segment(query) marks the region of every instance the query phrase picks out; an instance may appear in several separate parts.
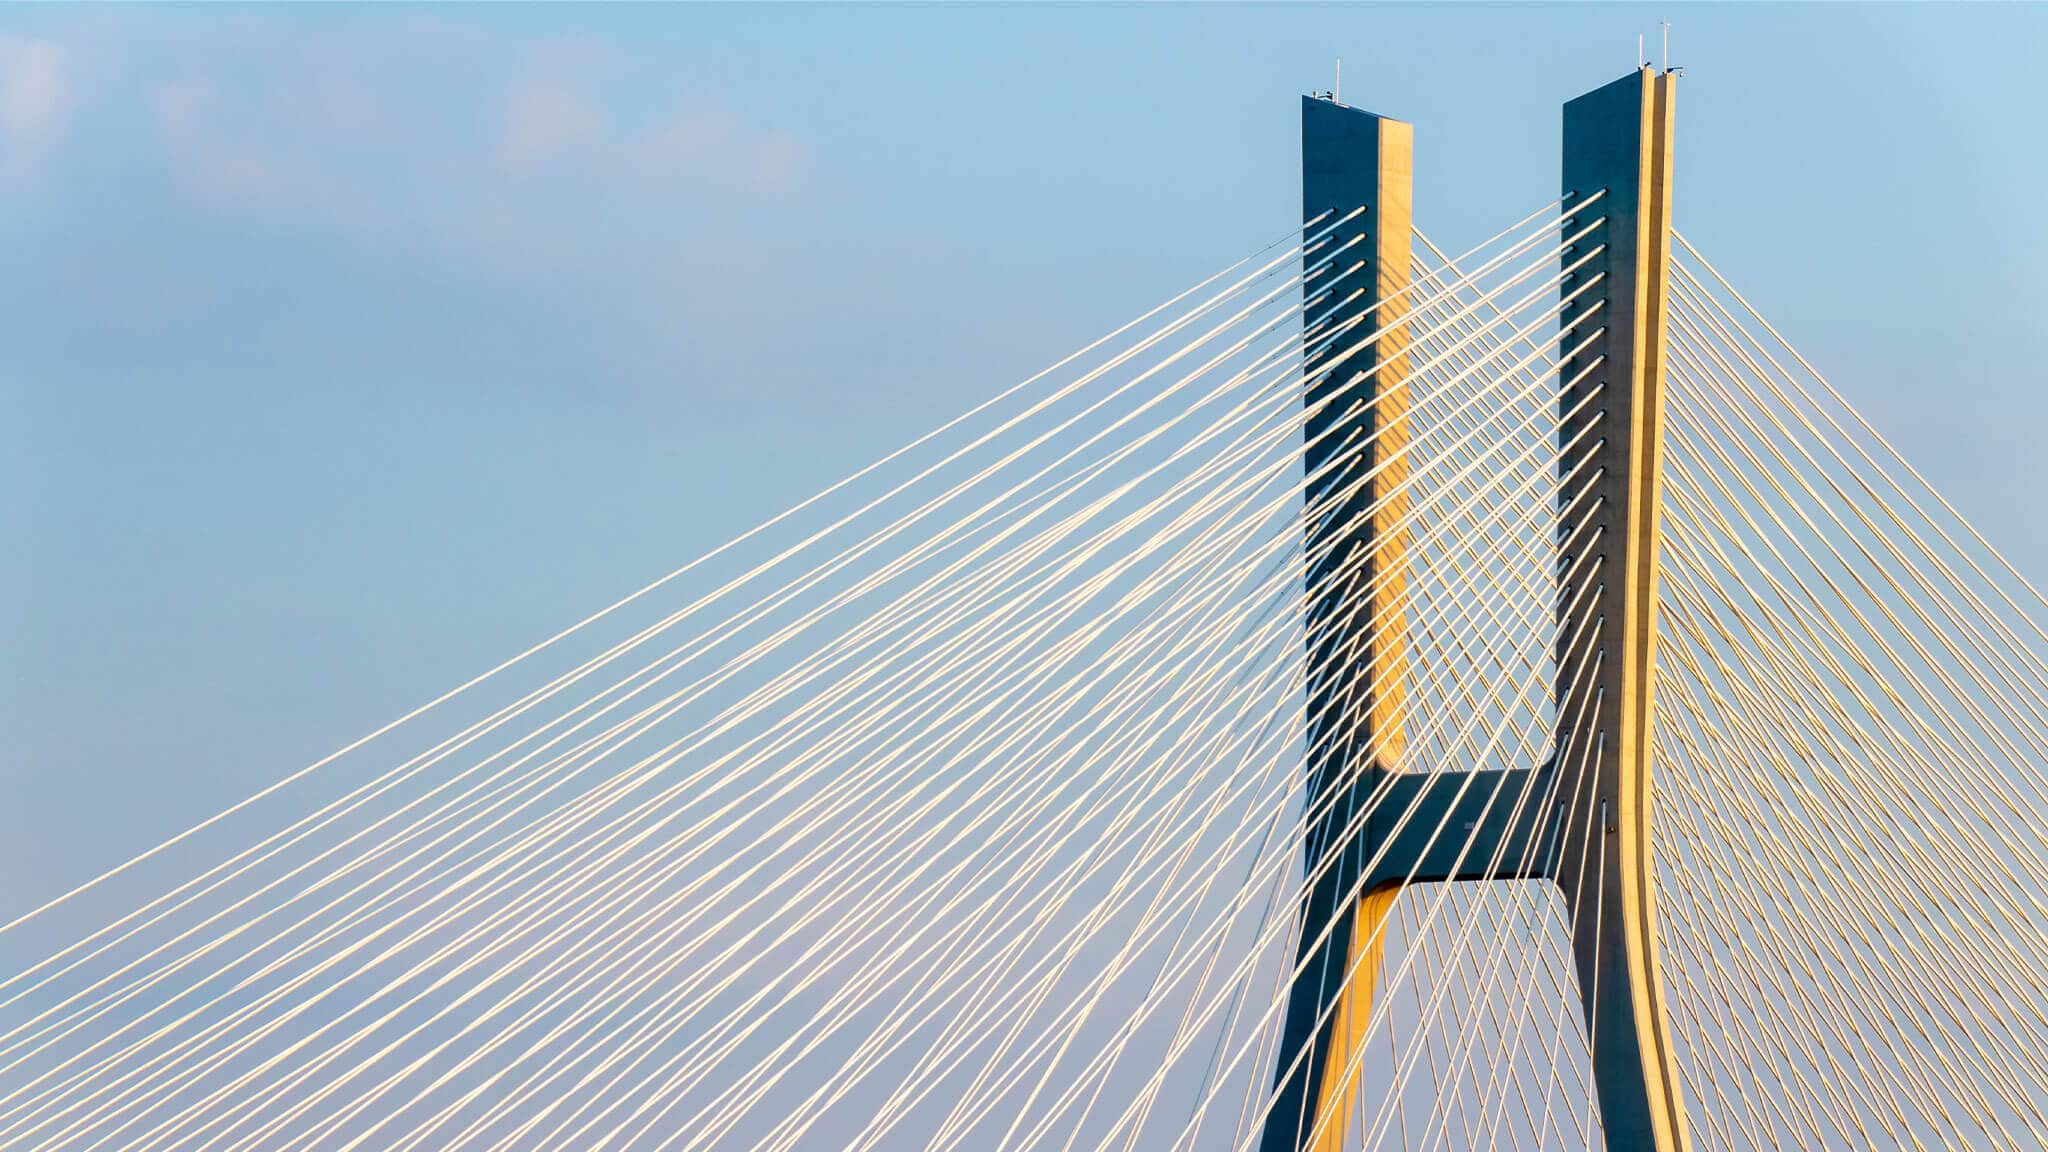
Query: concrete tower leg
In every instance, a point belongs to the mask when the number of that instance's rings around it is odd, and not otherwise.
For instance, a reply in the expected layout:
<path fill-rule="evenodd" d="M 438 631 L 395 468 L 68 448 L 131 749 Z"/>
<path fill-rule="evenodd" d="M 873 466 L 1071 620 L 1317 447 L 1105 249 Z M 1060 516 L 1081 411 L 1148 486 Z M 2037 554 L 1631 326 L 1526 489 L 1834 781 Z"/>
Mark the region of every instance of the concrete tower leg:
<path fill-rule="evenodd" d="M 1402 541 L 1381 529 L 1400 520 L 1408 501 L 1394 497 L 1407 475 L 1407 319 L 1411 260 L 1412 126 L 1313 96 L 1302 105 L 1304 219 L 1342 219 L 1310 261 L 1349 243 L 1328 272 L 1305 288 L 1304 325 L 1314 333 L 1351 326 L 1306 365 L 1308 503 L 1328 510 L 1307 525 L 1309 803 L 1323 814 L 1312 822 L 1303 851 L 1311 868 L 1348 835 L 1338 866 L 1324 871 L 1305 897 L 1299 958 L 1306 963 L 1292 986 L 1282 1050 L 1299 1060 L 1283 1060 L 1265 1147 L 1336 1149 L 1358 1085 L 1343 1070 L 1351 1065 L 1355 1039 L 1370 1016 L 1378 965 L 1378 926 L 1391 906 L 1394 890 L 1361 891 L 1362 840 L 1345 832 L 1375 777 L 1398 768 L 1404 749 L 1406 559 Z M 1365 265 L 1320 296 L 1318 284 L 1358 262 Z M 1368 483 L 1358 482 L 1382 462 L 1392 462 Z"/>
<path fill-rule="evenodd" d="M 1689 1146 L 1658 961 L 1651 827 L 1652 804 L 1651 724 L 1655 663 L 1675 77 L 1646 68 L 1569 102 L 1564 108 L 1563 175 L 1566 209 L 1599 193 L 1574 230 L 1603 219 L 1578 245 L 1579 252 L 1605 246 L 1575 277 L 1604 277 L 1581 301 L 1601 300 L 1599 338 L 1560 368 L 1565 383 L 1597 359 L 1598 366 L 1560 396 L 1560 412 L 1570 412 L 1590 389 L 1601 392 L 1560 435 L 1563 444 L 1593 420 L 1596 507 L 1589 528 L 1600 530 L 1588 596 L 1560 598 L 1557 747 L 1574 749 L 1560 759 L 1559 796 L 1572 798 L 1554 870 L 1566 900 L 1608 1148 L 1679 1152 Z M 1581 723 L 1577 746 L 1564 725 Z"/>

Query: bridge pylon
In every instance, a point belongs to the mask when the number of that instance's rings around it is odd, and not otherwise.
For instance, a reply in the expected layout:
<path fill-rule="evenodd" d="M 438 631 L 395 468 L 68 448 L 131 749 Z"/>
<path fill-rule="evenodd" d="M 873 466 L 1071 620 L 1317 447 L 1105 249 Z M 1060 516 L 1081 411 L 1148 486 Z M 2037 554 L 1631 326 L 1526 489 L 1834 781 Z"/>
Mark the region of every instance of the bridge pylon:
<path fill-rule="evenodd" d="M 1317 97 L 1303 98 L 1303 219 L 1339 219 L 1318 256 L 1348 242 L 1366 266 L 1349 277 L 1363 292 L 1305 293 L 1304 324 L 1320 333 L 1351 324 L 1336 356 L 1311 357 L 1306 367 L 1306 500 L 1321 511 L 1307 520 L 1309 813 L 1303 854 L 1316 875 L 1306 892 L 1272 1107 L 1263 1130 L 1262 1152 L 1337 1152 L 1358 1092 L 1359 1051 L 1371 1016 L 1387 915 L 1407 884 L 1544 878 L 1554 881 L 1565 905 L 1607 1147 L 1632 1152 L 1687 1152 L 1689 1143 L 1659 967 L 1650 832 L 1653 794 L 1649 736 L 1654 671 L 1675 76 L 1645 67 L 1564 105 L 1563 211 L 1574 217 L 1564 264 L 1581 261 L 1562 291 L 1584 288 L 1573 309 L 1598 305 L 1596 338 L 1575 337 L 1560 365 L 1561 446 L 1599 420 L 1585 474 L 1595 476 L 1572 516 L 1593 557 L 1560 557 L 1559 578 L 1576 571 L 1583 586 L 1559 588 L 1555 749 L 1549 763 L 1425 773 L 1403 771 L 1407 555 L 1396 526 L 1406 511 L 1412 126 Z M 1544 797 L 1533 804 L 1491 803 L 1494 797 Z"/>

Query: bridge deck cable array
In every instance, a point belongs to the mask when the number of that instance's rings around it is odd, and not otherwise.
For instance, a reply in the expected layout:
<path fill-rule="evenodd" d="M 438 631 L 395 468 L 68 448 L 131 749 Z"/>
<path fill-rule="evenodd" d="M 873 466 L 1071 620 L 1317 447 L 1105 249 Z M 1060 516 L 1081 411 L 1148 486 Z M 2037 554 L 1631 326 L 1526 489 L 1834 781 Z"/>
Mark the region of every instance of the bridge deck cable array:
<path fill-rule="evenodd" d="M 1279 1130 L 1305 1147 L 1595 1147 L 1606 1132 L 1566 890 L 1605 891 L 1607 830 L 1554 819 L 1606 749 L 1593 713 L 1614 645 L 1593 603 L 1610 536 L 1602 447 L 1610 436 L 1604 227 L 1623 198 L 1592 189 L 1545 204 L 1455 256 L 1418 232 L 1404 282 L 1370 285 L 1379 216 L 1366 204 L 1324 212 L 1038 375 L 367 738 L 0 929 L 0 1148 L 257 1150 L 1260 1149 Z M 2048 631 L 2048 604 L 1681 235 L 1671 252 L 1651 733 L 1655 913 L 1671 1051 L 1693 1146 L 2022 1147 L 2048 1143 Z M 1329 1049 L 1290 1043 L 1291 992 L 1311 977 L 1337 986 L 1310 1023 Z M 1377 884 L 1399 891 L 1342 950 L 1322 946 Z M 1399 766 L 1321 788 L 1302 766 L 1342 759 Z M 1312 663 L 1349 660 L 1349 687 L 1321 692 Z M 1341 1091 L 1288 1092 L 1316 1060 Z M 1396 698 L 1399 725 L 1353 722 Z"/>

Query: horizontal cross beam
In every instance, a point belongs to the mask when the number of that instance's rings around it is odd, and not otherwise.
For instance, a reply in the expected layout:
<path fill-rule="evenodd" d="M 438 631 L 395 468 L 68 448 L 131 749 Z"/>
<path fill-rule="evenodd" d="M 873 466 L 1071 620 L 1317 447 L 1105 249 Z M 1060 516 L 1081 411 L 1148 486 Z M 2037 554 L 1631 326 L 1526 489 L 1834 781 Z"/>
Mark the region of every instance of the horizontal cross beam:
<path fill-rule="evenodd" d="M 1369 890 L 1409 883 L 1422 883 L 1549 878 L 1550 838 L 1557 824 L 1551 803 L 1553 772 L 1548 765 L 1540 768 L 1458 772 L 1392 773 L 1373 770 L 1357 786 L 1381 791 L 1363 830 L 1362 852 L 1373 862 L 1363 884 Z"/>

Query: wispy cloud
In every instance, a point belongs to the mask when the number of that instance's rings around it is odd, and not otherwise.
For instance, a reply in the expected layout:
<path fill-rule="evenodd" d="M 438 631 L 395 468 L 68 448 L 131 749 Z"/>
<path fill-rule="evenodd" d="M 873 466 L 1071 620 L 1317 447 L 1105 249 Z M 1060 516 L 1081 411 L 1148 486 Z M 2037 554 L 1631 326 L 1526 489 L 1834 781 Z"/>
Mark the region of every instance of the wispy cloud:
<path fill-rule="evenodd" d="M 129 9 L 0 41 L 0 177 L 37 159 L 40 302 L 75 332 L 122 333 L 216 348 L 218 330 L 277 340 L 275 326 L 315 314 L 304 300 L 343 299 L 365 325 L 456 313 L 506 318 L 467 329 L 461 351 L 548 340 L 557 359 L 600 388 L 739 339 L 718 329 L 728 300 L 752 297 L 804 272 L 801 243 L 764 256 L 758 237 L 800 226 L 828 236 L 832 190 L 815 148 L 795 132 L 735 108 L 710 79 L 652 67 L 629 46 L 573 32 L 520 33 L 433 15 L 306 21 L 263 11 L 192 23 Z M 45 334 L 51 346 L 116 351 L 129 343 Z M 432 308 L 398 308 L 414 295 L 438 301 Z"/>
<path fill-rule="evenodd" d="M 806 174 L 812 157 L 801 139 L 784 131 L 747 132 L 727 111 L 715 109 L 675 111 L 633 142 L 633 155 L 651 171 L 673 178 L 691 178 L 755 193 L 787 193 L 796 190 Z"/>
<path fill-rule="evenodd" d="M 388 227 L 394 213 L 424 224 L 423 204 L 473 213 L 480 200 L 502 215 L 510 186 L 567 174 L 586 187 L 626 188 L 660 180 L 651 204 L 700 195 L 794 193 L 812 169 L 812 152 L 792 133 L 770 126 L 749 126 L 717 101 L 628 91 L 615 77 L 633 72 L 615 48 L 569 37 L 514 42 L 468 27 L 425 19 L 340 29 L 242 25 L 233 34 L 166 45 L 162 65 L 143 93 L 163 160 L 180 187 L 201 204 L 278 219 Z"/>
<path fill-rule="evenodd" d="M 608 119 L 604 111 L 590 97 L 559 79 L 546 79 L 519 84 L 505 96 L 497 150 L 504 161 L 517 168 L 543 162 L 567 150 L 594 144 L 607 131 Z"/>
<path fill-rule="evenodd" d="M 64 49 L 53 41 L 0 34 L 0 145 L 0 173 L 17 176 L 31 173 L 49 148 L 65 135 L 73 103 L 73 84 Z"/>

